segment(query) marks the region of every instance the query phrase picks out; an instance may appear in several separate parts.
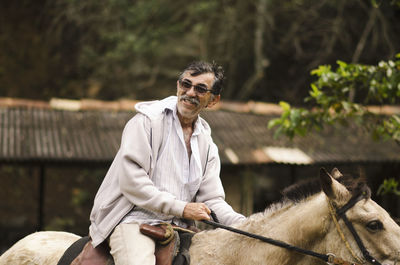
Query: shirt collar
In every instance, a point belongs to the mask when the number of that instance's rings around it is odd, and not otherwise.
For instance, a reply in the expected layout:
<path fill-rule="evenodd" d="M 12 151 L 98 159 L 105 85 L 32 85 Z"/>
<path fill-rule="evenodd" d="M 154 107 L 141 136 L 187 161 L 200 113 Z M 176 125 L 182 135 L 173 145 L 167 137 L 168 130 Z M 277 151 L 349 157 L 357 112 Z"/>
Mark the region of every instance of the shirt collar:
<path fill-rule="evenodd" d="M 199 116 L 198 116 L 195 122 L 194 126 L 194 130 L 192 135 L 195 136 L 201 134 L 205 129 L 203 125 Z M 179 121 L 179 119 L 177 115 L 177 106 L 175 103 L 174 105 L 170 105 L 165 107 L 166 110 L 168 110 L 172 111 L 173 115 L 173 118 L 178 121 Z"/>

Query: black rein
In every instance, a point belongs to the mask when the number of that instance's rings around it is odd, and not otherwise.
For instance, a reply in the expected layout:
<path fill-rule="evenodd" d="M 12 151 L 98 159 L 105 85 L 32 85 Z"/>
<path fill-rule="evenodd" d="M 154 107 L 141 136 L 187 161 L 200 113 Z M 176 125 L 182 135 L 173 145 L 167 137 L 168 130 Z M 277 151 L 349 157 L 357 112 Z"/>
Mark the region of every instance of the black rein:
<path fill-rule="evenodd" d="M 220 224 L 218 219 L 214 211 L 211 211 L 211 216 L 214 221 L 203 220 L 202 222 L 215 227 L 221 228 L 226 230 L 253 238 L 257 239 L 264 242 L 277 246 L 287 249 L 295 251 L 300 253 L 318 258 L 326 262 L 328 262 L 330 258 L 330 256 L 328 255 L 322 254 L 294 246 L 278 240 L 276 240 L 259 235 L 254 234 L 241 230 L 228 226 L 227 226 Z"/>
<path fill-rule="evenodd" d="M 319 253 L 309 250 L 304 249 L 296 246 L 291 245 L 282 241 L 277 240 L 251 233 L 228 226 L 220 224 L 215 213 L 211 210 L 211 216 L 214 221 L 203 220 L 202 222 L 212 226 L 220 228 L 249 237 L 254 238 L 267 243 L 277 246 L 300 253 L 318 258 L 328 263 L 332 263 L 333 255 L 328 255 Z M 349 200 L 349 202 L 339 209 L 336 209 L 336 213 L 338 218 L 342 218 L 351 233 L 363 255 L 366 260 L 372 264 L 377 265 L 383 265 L 373 257 L 372 257 L 366 248 L 351 222 L 347 218 L 346 211 L 350 209 L 359 201 L 365 198 L 366 193 L 362 193 L 361 195 L 355 196 Z"/>

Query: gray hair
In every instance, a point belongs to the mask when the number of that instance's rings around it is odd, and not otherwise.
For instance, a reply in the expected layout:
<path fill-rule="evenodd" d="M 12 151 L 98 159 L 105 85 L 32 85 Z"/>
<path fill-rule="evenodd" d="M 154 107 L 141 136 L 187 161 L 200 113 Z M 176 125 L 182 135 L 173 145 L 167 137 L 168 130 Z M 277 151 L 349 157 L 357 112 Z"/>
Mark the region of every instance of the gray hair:
<path fill-rule="evenodd" d="M 185 73 L 187 72 L 191 72 L 190 75 L 193 76 L 197 76 L 206 73 L 213 73 L 214 75 L 214 82 L 211 89 L 212 89 L 212 94 L 216 95 L 220 95 L 220 94 L 222 90 L 224 78 L 224 72 L 222 66 L 218 66 L 215 62 L 210 63 L 203 61 L 197 61 L 190 63 L 183 71 L 179 76 L 179 80 L 182 80 Z"/>

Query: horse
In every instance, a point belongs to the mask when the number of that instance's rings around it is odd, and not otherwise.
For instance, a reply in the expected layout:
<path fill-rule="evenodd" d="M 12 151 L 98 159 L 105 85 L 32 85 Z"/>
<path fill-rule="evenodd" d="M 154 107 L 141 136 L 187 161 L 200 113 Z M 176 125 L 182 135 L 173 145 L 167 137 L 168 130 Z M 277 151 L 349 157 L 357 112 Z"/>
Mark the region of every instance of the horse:
<path fill-rule="evenodd" d="M 328 261 L 332 264 L 375 264 L 394 265 L 398 264 L 400 247 L 400 228 L 385 210 L 370 198 L 370 190 L 364 181 L 360 178 L 342 174 L 335 167 L 330 174 L 326 170 L 321 169 L 319 178 L 301 182 L 293 185 L 283 190 L 283 197 L 280 201 L 269 206 L 265 211 L 253 214 L 240 223 L 234 224 L 231 228 L 270 238 L 300 248 L 332 258 L 340 258 L 341 262 L 332 262 L 333 259 L 324 260 L 288 249 L 266 243 L 259 240 L 219 228 L 196 233 L 193 237 L 189 251 L 190 255 L 190 264 L 201 265 L 237 265 L 241 264 L 254 265 L 258 264 L 283 265 L 319 265 L 324 264 Z M 69 246 L 80 237 L 66 232 L 43 231 L 31 234 L 16 243 L 0 257 L 0 264 L 55 264 Z"/>

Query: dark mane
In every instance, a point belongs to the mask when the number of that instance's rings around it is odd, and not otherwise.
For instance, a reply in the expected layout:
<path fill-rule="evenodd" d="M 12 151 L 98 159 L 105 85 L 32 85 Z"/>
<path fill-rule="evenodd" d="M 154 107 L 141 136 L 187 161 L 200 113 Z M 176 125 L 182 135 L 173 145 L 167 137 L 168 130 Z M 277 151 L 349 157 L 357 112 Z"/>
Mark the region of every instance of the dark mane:
<path fill-rule="evenodd" d="M 309 197 L 322 191 L 320 183 L 319 178 L 312 178 L 306 180 L 300 181 L 286 188 L 282 192 L 283 200 L 287 199 L 294 202 L 298 202 L 303 200 Z M 344 175 L 336 179 L 343 185 L 351 192 L 353 196 L 357 196 L 365 191 L 369 199 L 371 192 L 367 185 L 364 177 L 355 176 L 351 175 Z"/>

